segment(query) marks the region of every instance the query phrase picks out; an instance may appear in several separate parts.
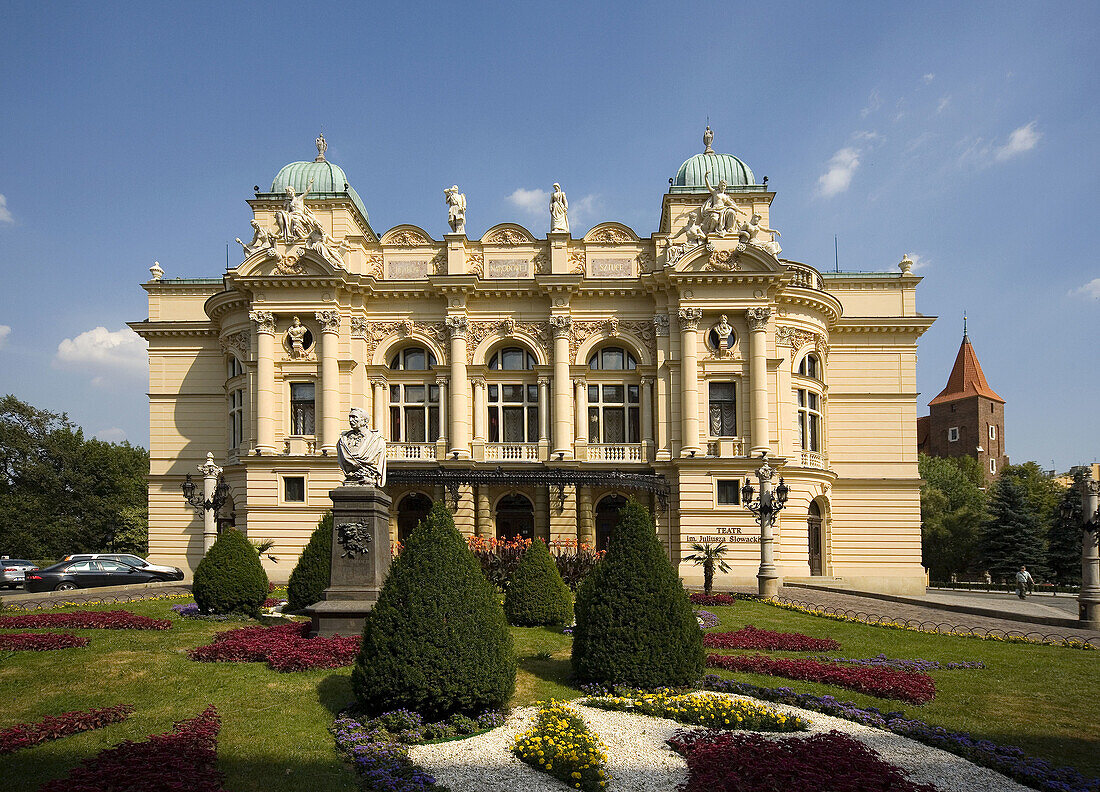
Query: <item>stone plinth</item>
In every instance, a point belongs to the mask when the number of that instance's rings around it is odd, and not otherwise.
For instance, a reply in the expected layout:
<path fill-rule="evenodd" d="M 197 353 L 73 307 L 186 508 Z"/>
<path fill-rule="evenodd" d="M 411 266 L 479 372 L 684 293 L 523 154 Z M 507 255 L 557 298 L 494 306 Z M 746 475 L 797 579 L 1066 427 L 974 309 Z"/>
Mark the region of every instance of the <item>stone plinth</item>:
<path fill-rule="evenodd" d="M 391 561 L 389 527 L 390 497 L 374 486 L 340 486 L 329 493 L 334 507 L 330 582 L 320 601 L 306 609 L 312 620 L 311 635 L 359 635 L 362 631 L 366 615 L 376 602 Z"/>

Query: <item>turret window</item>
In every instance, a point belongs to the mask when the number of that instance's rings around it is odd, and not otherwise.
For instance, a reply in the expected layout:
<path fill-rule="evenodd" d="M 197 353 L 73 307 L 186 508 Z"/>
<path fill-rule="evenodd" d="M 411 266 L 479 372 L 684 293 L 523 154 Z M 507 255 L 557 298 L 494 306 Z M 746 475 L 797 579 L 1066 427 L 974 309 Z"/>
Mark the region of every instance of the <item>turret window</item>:
<path fill-rule="evenodd" d="M 820 364 L 816 355 L 812 354 L 808 354 L 802 360 L 799 365 L 798 374 L 815 379 L 821 379 Z"/>
<path fill-rule="evenodd" d="M 311 382 L 290 383 L 291 434 L 299 436 L 306 435 L 313 435 L 315 431 L 315 383 Z"/>
<path fill-rule="evenodd" d="M 797 392 L 798 408 L 798 425 L 801 451 L 819 452 L 821 448 L 820 440 L 822 419 L 820 408 L 820 397 L 817 393 L 800 388 Z"/>

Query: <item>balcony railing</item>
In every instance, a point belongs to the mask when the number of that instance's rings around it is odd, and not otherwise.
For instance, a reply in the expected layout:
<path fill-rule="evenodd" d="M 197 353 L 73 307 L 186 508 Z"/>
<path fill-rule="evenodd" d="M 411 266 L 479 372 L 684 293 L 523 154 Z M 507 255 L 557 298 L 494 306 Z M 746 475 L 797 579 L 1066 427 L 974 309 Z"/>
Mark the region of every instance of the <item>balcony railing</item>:
<path fill-rule="evenodd" d="M 809 451 L 801 451 L 801 466 L 805 468 L 826 469 L 827 467 L 825 456 L 821 453 Z"/>
<path fill-rule="evenodd" d="M 792 284 L 798 286 L 811 289 L 824 290 L 824 283 L 822 277 L 817 271 L 810 267 L 792 262 L 788 262 L 786 266 L 793 277 Z"/>
<path fill-rule="evenodd" d="M 707 441 L 707 455 L 712 457 L 725 458 L 741 457 L 744 456 L 744 438 L 720 438 Z"/>
<path fill-rule="evenodd" d="M 539 462 L 539 447 L 537 443 L 486 443 L 484 451 L 486 461 L 525 462 Z"/>
<path fill-rule="evenodd" d="M 419 460 L 434 461 L 436 457 L 436 445 L 432 443 L 398 443 L 388 442 L 386 449 L 387 460 Z"/>
<path fill-rule="evenodd" d="M 640 444 L 608 444 L 591 444 L 587 445 L 586 457 L 587 461 L 640 463 L 644 462 L 644 447 Z"/>

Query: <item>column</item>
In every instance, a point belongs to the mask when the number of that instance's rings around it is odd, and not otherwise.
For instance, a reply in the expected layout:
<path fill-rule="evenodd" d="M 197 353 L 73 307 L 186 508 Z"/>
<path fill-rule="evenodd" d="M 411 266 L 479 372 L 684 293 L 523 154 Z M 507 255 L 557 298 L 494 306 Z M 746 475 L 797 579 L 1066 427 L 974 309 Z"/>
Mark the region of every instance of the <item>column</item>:
<path fill-rule="evenodd" d="M 214 463 L 212 452 L 208 452 L 205 463 L 197 468 L 203 474 L 203 488 L 204 506 L 203 513 L 204 519 L 203 540 L 204 554 L 209 551 L 217 539 L 216 513 L 212 505 L 215 495 L 218 479 L 223 469 Z"/>
<path fill-rule="evenodd" d="M 769 403 L 767 373 L 767 327 L 771 314 L 770 307 L 748 308 L 746 315 L 749 328 L 749 339 L 750 413 L 751 455 L 754 456 L 770 450 L 769 423 L 768 419 Z"/>
<path fill-rule="evenodd" d="M 541 376 L 537 378 L 539 398 L 538 410 L 539 414 L 539 436 L 540 458 L 545 458 L 545 451 L 549 449 L 550 416 L 549 391 L 550 377 Z"/>
<path fill-rule="evenodd" d="M 484 443 L 486 438 L 486 431 L 485 427 L 486 417 L 486 384 L 483 378 L 474 378 L 471 382 L 473 390 L 473 432 L 474 440 L 478 442 Z"/>
<path fill-rule="evenodd" d="M 257 351 L 256 386 L 255 402 L 256 406 L 256 454 L 275 454 L 275 429 L 274 406 L 275 384 L 274 362 L 275 346 L 275 320 L 272 312 L 258 310 L 249 312 L 249 318 L 256 326 Z"/>
<path fill-rule="evenodd" d="M 351 333 L 351 354 L 355 365 L 352 381 L 350 407 L 361 407 L 369 413 L 370 387 L 368 372 L 369 362 L 366 358 L 366 338 L 368 330 L 368 325 L 365 317 L 353 316 L 350 321 Z"/>
<path fill-rule="evenodd" d="M 550 316 L 550 322 L 553 333 L 554 365 L 553 387 L 554 391 L 554 425 L 553 454 L 563 459 L 572 459 L 574 455 L 571 440 L 574 433 L 571 424 L 575 419 L 578 424 L 585 422 L 584 414 L 579 413 L 574 416 L 570 400 L 570 347 L 571 317 L 562 315 Z"/>
<path fill-rule="evenodd" d="M 380 378 L 375 378 L 370 381 L 372 388 L 372 395 L 373 417 L 372 424 L 374 429 L 382 433 L 387 440 L 392 440 L 386 427 L 385 415 L 386 381 Z"/>
<path fill-rule="evenodd" d="M 1100 536 L 1100 517 L 1097 516 L 1100 505 L 1100 482 L 1093 480 L 1087 480 L 1082 495 L 1082 519 L 1086 524 L 1082 537 L 1082 583 L 1079 592 L 1079 617 L 1085 627 L 1095 630 L 1100 630 L 1100 548 L 1097 541 Z"/>
<path fill-rule="evenodd" d="M 701 308 L 681 308 L 678 313 L 681 336 L 681 381 L 682 441 L 681 456 L 690 457 L 698 455 L 702 450 L 699 443 L 698 359 L 697 346 L 698 324 L 702 317 Z"/>
<path fill-rule="evenodd" d="M 340 392 L 338 353 L 340 326 L 340 316 L 337 310 L 316 311 L 315 317 L 321 324 L 320 354 L 321 384 L 321 452 L 326 455 L 335 453 L 340 431 L 339 400 Z"/>
<path fill-rule="evenodd" d="M 591 487 L 586 486 L 577 486 L 577 537 L 580 542 L 595 548 L 596 542 Z"/>
<path fill-rule="evenodd" d="M 656 314 L 653 319 L 657 345 L 656 407 L 656 451 L 655 460 L 660 461 L 668 461 L 671 456 L 670 427 L 670 375 L 668 364 L 670 354 L 669 321 L 667 314 Z"/>
<path fill-rule="evenodd" d="M 488 486 L 483 484 L 478 484 L 476 487 L 476 512 L 475 527 L 476 535 L 485 537 L 490 536 L 494 533 L 491 522 L 489 491 Z"/>
<path fill-rule="evenodd" d="M 587 385 L 585 379 L 578 378 L 573 381 L 575 389 L 575 409 L 576 413 L 575 428 L 575 442 L 578 444 L 587 444 Z M 578 450 L 578 457 L 581 453 L 580 448 Z"/>
<path fill-rule="evenodd" d="M 451 444 L 450 448 L 451 456 L 462 459 L 470 459 L 469 382 L 467 375 L 467 346 L 466 342 L 467 318 L 461 315 L 452 315 L 445 318 L 446 326 L 450 334 L 450 364 L 452 385 L 450 389 L 450 430 L 448 434 Z"/>
<path fill-rule="evenodd" d="M 436 380 L 436 384 L 439 390 L 439 433 L 436 443 L 436 454 L 437 458 L 445 455 L 447 447 L 447 419 L 448 415 L 447 404 L 447 392 L 448 378 L 444 376 L 437 376 Z"/>
<path fill-rule="evenodd" d="M 653 418 L 651 389 L 653 381 L 651 377 L 640 377 L 641 417 L 641 438 L 643 445 L 643 461 L 649 462 L 654 441 L 653 430 Z"/>

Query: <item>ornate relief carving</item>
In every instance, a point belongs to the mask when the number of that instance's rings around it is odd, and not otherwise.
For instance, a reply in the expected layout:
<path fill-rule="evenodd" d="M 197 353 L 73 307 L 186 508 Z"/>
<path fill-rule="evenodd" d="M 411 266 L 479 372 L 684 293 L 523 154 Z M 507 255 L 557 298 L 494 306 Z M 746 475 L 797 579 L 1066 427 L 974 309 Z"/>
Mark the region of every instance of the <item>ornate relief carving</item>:
<path fill-rule="evenodd" d="M 613 227 L 599 229 L 592 237 L 592 241 L 603 243 L 620 243 L 633 241 L 630 235 L 620 229 Z"/>
<path fill-rule="evenodd" d="M 555 315 L 550 317 L 549 321 L 554 338 L 560 338 L 569 336 L 572 323 L 571 317 L 562 315 Z"/>
<path fill-rule="evenodd" d="M 382 279 L 384 275 L 384 258 L 382 252 L 377 252 L 367 255 L 367 274 L 372 277 L 378 279 Z"/>
<path fill-rule="evenodd" d="M 447 252 L 445 248 L 442 248 L 434 255 L 429 264 L 429 272 L 436 275 L 441 275 L 446 274 L 447 264 Z"/>
<path fill-rule="evenodd" d="M 639 273 L 649 273 L 653 271 L 654 267 L 654 256 L 647 250 L 638 254 L 637 259 Z"/>
<path fill-rule="evenodd" d="M 738 261 L 740 251 L 744 250 L 744 245 L 739 244 L 736 250 L 716 250 L 712 252 L 709 258 L 705 269 L 711 271 L 729 271 L 740 270 L 741 267 Z"/>
<path fill-rule="evenodd" d="M 466 268 L 468 273 L 474 274 L 480 277 L 484 277 L 484 257 L 482 252 L 476 251 L 468 251 L 466 254 Z"/>
<path fill-rule="evenodd" d="M 665 250 L 665 254 L 666 266 L 673 266 L 683 255 L 686 252 L 687 244 L 683 243 L 677 244 L 668 244 Z"/>
<path fill-rule="evenodd" d="M 653 318 L 653 324 L 656 337 L 665 337 L 669 336 L 669 318 L 667 314 L 656 314 Z"/>
<path fill-rule="evenodd" d="M 466 338 L 469 324 L 466 316 L 454 315 L 456 316 L 447 316 L 444 321 L 445 327 L 451 338 Z"/>
<path fill-rule="evenodd" d="M 545 357 L 549 357 L 549 349 L 551 334 L 550 322 L 535 322 L 517 321 L 510 318 L 496 321 L 472 321 L 468 323 L 467 337 L 468 341 L 467 352 L 467 363 L 472 364 L 475 351 L 485 339 L 494 333 L 506 337 L 521 333 L 533 338 Z"/>
<path fill-rule="evenodd" d="M 571 274 L 579 274 L 583 275 L 585 272 L 585 251 L 580 249 L 576 249 L 569 252 L 568 260 Z"/>
<path fill-rule="evenodd" d="M 550 261 L 549 257 L 545 251 L 540 251 L 535 256 L 533 261 L 535 274 L 547 274 L 550 270 Z"/>
<path fill-rule="evenodd" d="M 789 346 L 792 352 L 796 352 L 808 344 L 812 344 L 818 351 L 827 356 L 828 352 L 828 345 L 824 335 L 799 328 L 778 325 L 775 332 L 777 343 Z"/>
<path fill-rule="evenodd" d="M 338 311 L 334 310 L 315 311 L 315 319 L 321 323 L 322 332 L 339 333 L 340 325 L 340 315 Z"/>
<path fill-rule="evenodd" d="M 761 330 L 766 329 L 769 320 L 772 314 L 771 309 L 766 307 L 760 307 L 758 308 L 751 308 L 746 310 L 746 317 L 750 331 Z"/>
<path fill-rule="evenodd" d="M 257 332 L 274 334 L 275 330 L 275 318 L 273 313 L 269 311 L 255 310 L 249 312 L 249 319 L 257 324 Z"/>
<path fill-rule="evenodd" d="M 368 338 L 369 324 L 366 318 L 361 316 L 353 316 L 350 321 L 351 335 L 352 338 Z"/>
<path fill-rule="evenodd" d="M 527 243 L 530 241 L 528 237 L 514 229 L 504 228 L 493 232 L 485 241 L 495 244 L 506 245 L 518 245 Z"/>
<path fill-rule="evenodd" d="M 276 257 L 276 265 L 273 271 L 274 275 L 300 275 L 305 274 L 306 270 L 304 263 L 301 260 L 301 248 L 296 248 L 285 255 Z"/>
<path fill-rule="evenodd" d="M 445 349 L 444 343 L 447 337 L 447 328 L 443 321 L 431 323 L 416 322 L 407 318 L 402 320 L 370 322 L 363 319 L 367 350 L 365 358 L 368 361 L 373 359 L 374 353 L 380 343 L 394 335 L 408 337 L 419 331 L 431 337 Z M 354 336 L 356 318 L 352 318 Z M 440 360 L 441 365 L 446 361 Z"/>
<path fill-rule="evenodd" d="M 623 321 L 613 317 L 603 320 L 573 320 L 570 338 L 570 362 L 575 361 L 580 346 L 591 336 L 598 333 L 604 333 L 613 338 L 618 337 L 625 333 L 629 333 L 640 339 L 650 354 L 655 357 L 656 351 L 656 332 L 653 324 L 644 320 L 631 320 Z"/>
<path fill-rule="evenodd" d="M 387 240 L 387 244 L 398 246 L 421 246 L 430 244 L 430 241 L 420 234 L 416 232 L 408 230 L 403 230 L 396 233 Z"/>
<path fill-rule="evenodd" d="M 677 313 L 680 330 L 698 330 L 698 325 L 702 318 L 702 310 L 698 308 L 680 308 Z"/>
<path fill-rule="evenodd" d="M 226 353 L 232 354 L 241 359 L 247 359 L 250 352 L 250 334 L 248 330 L 243 330 L 238 332 L 227 335 L 219 339 L 221 346 Z"/>

